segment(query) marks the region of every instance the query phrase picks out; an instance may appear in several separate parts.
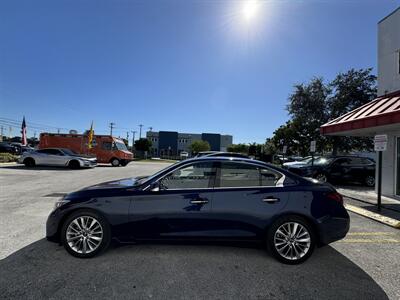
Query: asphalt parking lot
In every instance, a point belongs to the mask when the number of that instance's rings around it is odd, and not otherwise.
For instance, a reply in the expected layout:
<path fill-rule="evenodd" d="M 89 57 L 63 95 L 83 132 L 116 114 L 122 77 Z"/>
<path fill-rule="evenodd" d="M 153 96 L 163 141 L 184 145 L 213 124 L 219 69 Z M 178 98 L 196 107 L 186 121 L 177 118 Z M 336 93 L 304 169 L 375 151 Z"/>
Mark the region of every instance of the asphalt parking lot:
<path fill-rule="evenodd" d="M 351 230 L 346 239 L 316 250 L 311 259 L 302 265 L 294 266 L 283 265 L 273 259 L 263 249 L 234 244 L 223 245 L 197 244 L 146 244 L 122 246 L 115 245 L 101 256 L 87 260 L 77 259 L 71 256 L 61 247 L 44 239 L 46 218 L 59 194 L 70 192 L 89 185 L 109 180 L 153 173 L 168 164 L 136 162 L 124 168 L 100 167 L 90 170 L 76 170 L 45 168 L 27 169 L 21 166 L 0 166 L 0 292 L 1 298 L 108 298 L 205 299 L 247 298 L 254 299 L 335 299 L 339 298 L 400 299 L 400 231 L 351 213 Z"/>

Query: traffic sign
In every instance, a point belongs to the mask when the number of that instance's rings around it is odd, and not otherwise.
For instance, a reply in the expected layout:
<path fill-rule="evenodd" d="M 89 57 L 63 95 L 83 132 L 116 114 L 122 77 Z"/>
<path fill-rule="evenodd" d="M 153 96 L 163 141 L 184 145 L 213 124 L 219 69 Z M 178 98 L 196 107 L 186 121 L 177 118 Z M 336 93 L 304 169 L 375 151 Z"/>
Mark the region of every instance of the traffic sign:
<path fill-rule="evenodd" d="M 374 138 L 374 150 L 377 151 L 386 151 L 387 149 L 387 141 L 388 139 L 386 134 L 383 134 L 379 135 L 375 135 Z"/>
<path fill-rule="evenodd" d="M 310 152 L 315 152 L 316 150 L 316 142 L 314 139 L 312 142 L 311 140 L 310 147 Z"/>

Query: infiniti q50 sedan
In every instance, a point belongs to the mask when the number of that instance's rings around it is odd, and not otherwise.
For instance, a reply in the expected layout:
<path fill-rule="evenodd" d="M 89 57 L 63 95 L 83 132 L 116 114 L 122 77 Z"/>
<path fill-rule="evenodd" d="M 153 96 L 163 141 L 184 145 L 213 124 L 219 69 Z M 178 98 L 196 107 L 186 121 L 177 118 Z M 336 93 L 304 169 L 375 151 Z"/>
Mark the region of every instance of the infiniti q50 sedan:
<path fill-rule="evenodd" d="M 57 202 L 47 221 L 47 240 L 62 243 L 68 252 L 77 257 L 84 258 L 93 257 L 106 249 L 112 239 L 122 242 L 189 240 L 194 241 L 232 241 L 261 242 L 267 247 L 271 254 L 283 263 L 292 264 L 300 263 L 309 258 L 316 246 L 323 245 L 344 238 L 349 228 L 349 216 L 344 207 L 342 197 L 328 184 L 302 178 L 287 171 L 259 161 L 242 158 L 222 157 L 202 157 L 179 162 L 149 177 L 130 178 L 98 184 L 67 195 Z"/>

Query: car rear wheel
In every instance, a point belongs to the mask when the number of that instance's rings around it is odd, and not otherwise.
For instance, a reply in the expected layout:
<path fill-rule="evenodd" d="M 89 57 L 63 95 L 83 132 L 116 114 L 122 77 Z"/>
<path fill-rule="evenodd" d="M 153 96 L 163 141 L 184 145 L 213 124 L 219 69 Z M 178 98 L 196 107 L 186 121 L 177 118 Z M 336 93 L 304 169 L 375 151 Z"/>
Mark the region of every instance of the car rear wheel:
<path fill-rule="evenodd" d="M 116 158 L 113 158 L 111 161 L 111 165 L 114 167 L 116 167 L 120 165 L 120 161 Z"/>
<path fill-rule="evenodd" d="M 80 165 L 78 161 L 74 160 L 73 160 L 71 161 L 70 161 L 68 166 L 70 167 L 68 168 L 75 169 L 79 169 L 80 167 Z"/>
<path fill-rule="evenodd" d="M 296 216 L 287 216 L 277 220 L 270 228 L 267 235 L 267 243 L 268 249 L 272 255 L 280 261 L 286 264 L 299 264 L 310 258 L 315 246 L 315 235 L 311 227 L 307 221 L 300 217 Z"/>
<path fill-rule="evenodd" d="M 107 222 L 103 217 L 92 211 L 82 210 L 74 213 L 69 217 L 67 219 L 62 228 L 62 242 L 66 250 L 73 256 L 81 258 L 89 258 L 94 256 L 105 250 L 109 245 L 111 237 L 110 236 L 110 230 Z"/>
<path fill-rule="evenodd" d="M 32 158 L 27 158 L 24 160 L 24 164 L 25 166 L 30 168 L 35 166 L 36 164 L 34 159 Z"/>
<path fill-rule="evenodd" d="M 370 175 L 366 177 L 365 180 L 365 184 L 369 187 L 374 187 L 375 185 L 375 177 Z"/>

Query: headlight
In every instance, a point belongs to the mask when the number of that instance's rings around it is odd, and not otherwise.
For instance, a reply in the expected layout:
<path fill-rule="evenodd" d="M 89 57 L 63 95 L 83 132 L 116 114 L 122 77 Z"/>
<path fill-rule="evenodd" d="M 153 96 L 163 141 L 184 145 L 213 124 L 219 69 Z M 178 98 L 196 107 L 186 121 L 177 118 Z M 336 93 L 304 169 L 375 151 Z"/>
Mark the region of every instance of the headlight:
<path fill-rule="evenodd" d="M 58 200 L 55 202 L 54 209 L 56 209 L 64 205 L 65 205 L 65 204 L 70 202 L 70 200 L 67 200 L 61 199 L 59 200 Z"/>

